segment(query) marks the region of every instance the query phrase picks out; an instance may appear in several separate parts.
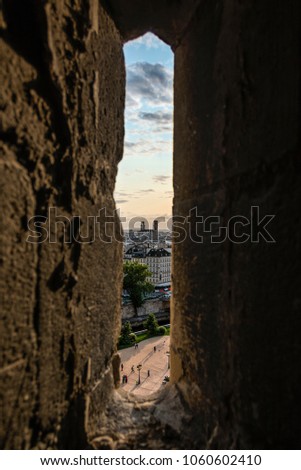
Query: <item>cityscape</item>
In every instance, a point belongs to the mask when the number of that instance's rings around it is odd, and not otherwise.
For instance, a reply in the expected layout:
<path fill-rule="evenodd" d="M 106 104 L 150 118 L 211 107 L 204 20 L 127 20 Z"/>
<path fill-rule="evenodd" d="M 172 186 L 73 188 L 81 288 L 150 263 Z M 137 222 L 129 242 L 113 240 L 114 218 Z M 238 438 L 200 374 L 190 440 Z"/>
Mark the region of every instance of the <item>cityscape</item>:
<path fill-rule="evenodd" d="M 147 395 L 158 390 L 168 382 L 170 369 L 169 360 L 170 300 L 172 295 L 171 280 L 171 234 L 166 231 L 160 231 L 158 221 L 154 220 L 152 228 L 147 228 L 145 221 L 141 221 L 140 230 L 127 230 L 124 234 L 123 254 L 125 266 L 137 267 L 137 265 L 145 268 L 145 281 L 149 286 L 148 291 L 143 292 L 143 297 L 139 307 L 135 309 L 130 294 L 126 288 L 123 289 L 122 300 L 122 332 L 128 327 L 128 334 L 133 336 L 126 346 L 130 349 L 120 351 L 122 375 L 121 388 L 138 395 Z M 155 327 L 152 322 L 153 331 L 149 331 L 146 324 L 151 318 L 155 323 Z M 140 380 L 142 375 L 145 380 Z"/>
<path fill-rule="evenodd" d="M 170 376 L 169 360 L 170 304 L 172 294 L 171 281 L 171 233 L 162 223 L 171 213 L 171 203 L 173 195 L 172 182 L 173 72 L 173 54 L 169 47 L 149 32 L 143 37 L 126 44 L 124 48 L 127 75 L 126 88 L 125 131 L 125 148 L 124 157 L 119 166 L 115 194 L 116 204 L 124 218 L 136 220 L 134 226 L 124 226 L 123 252 L 124 272 L 124 282 L 121 303 L 122 328 L 119 343 L 121 389 L 141 396 L 150 394 L 165 386 Z M 145 286 L 137 293 L 137 284 Z M 154 212 L 159 216 L 154 218 Z"/>

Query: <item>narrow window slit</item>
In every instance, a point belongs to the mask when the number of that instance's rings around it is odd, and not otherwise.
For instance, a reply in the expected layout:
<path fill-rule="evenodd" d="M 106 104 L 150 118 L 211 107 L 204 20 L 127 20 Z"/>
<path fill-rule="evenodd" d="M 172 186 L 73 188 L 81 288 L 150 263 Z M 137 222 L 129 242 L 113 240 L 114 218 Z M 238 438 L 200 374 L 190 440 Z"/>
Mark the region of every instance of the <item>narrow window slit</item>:
<path fill-rule="evenodd" d="M 172 294 L 171 277 L 171 259 L 172 201 L 173 195 L 172 174 L 173 122 L 173 54 L 169 46 L 150 33 L 124 45 L 127 78 L 126 85 L 125 131 L 124 156 L 119 166 L 115 192 L 115 199 L 124 231 L 124 242 L 122 312 L 122 327 L 118 345 L 118 349 L 121 360 L 120 371 L 120 389 L 142 397 L 146 397 L 166 386 L 169 381 L 170 371 L 170 302 Z"/>

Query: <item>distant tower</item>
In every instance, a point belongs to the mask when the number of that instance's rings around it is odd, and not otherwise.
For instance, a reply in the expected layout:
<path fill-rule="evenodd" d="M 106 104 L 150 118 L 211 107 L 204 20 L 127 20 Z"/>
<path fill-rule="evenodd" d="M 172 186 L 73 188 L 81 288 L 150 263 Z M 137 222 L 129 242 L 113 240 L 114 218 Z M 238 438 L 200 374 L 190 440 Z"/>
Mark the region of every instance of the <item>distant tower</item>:
<path fill-rule="evenodd" d="M 158 242 L 159 238 L 159 234 L 158 227 L 159 224 L 157 220 L 156 219 L 153 223 L 153 242 Z"/>
<path fill-rule="evenodd" d="M 145 230 L 145 223 L 143 220 L 141 223 L 141 232 L 144 232 Z"/>

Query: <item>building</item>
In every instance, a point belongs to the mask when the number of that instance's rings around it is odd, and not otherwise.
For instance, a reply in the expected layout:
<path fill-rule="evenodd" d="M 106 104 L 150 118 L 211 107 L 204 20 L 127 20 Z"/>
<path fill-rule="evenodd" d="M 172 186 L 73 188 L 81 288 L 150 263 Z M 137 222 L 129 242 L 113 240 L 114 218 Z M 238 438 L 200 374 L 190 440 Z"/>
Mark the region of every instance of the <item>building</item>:
<path fill-rule="evenodd" d="M 141 221 L 141 227 L 140 232 L 131 232 L 131 236 L 125 240 L 124 247 L 124 261 L 129 261 L 136 262 L 147 265 L 152 274 L 147 280 L 158 287 L 169 287 L 171 283 L 171 249 L 165 242 L 166 234 L 160 234 L 158 227 L 158 221 L 155 220 L 151 230 L 145 228 L 145 222 Z M 146 234 L 146 240 L 141 239 L 141 233 L 144 237 Z M 132 239 L 139 240 L 139 242 L 133 242 Z"/>
<path fill-rule="evenodd" d="M 124 260 L 127 261 L 136 260 L 141 258 L 145 258 L 147 251 L 147 247 L 142 244 L 134 244 L 136 245 L 130 247 L 126 247 L 124 251 Z"/>
<path fill-rule="evenodd" d="M 132 254 L 131 261 L 138 262 L 142 264 L 146 264 L 152 274 L 148 279 L 150 282 L 156 286 L 170 285 L 171 279 L 171 254 L 170 250 L 163 248 L 151 248 L 141 257 L 141 252 L 135 256 L 135 253 Z"/>
<path fill-rule="evenodd" d="M 141 221 L 140 232 L 140 234 L 142 234 L 146 235 L 146 239 L 147 239 L 152 242 L 158 242 L 159 240 L 159 223 L 156 219 L 153 223 L 153 227 L 152 229 L 146 228 L 146 226 L 145 221 Z"/>

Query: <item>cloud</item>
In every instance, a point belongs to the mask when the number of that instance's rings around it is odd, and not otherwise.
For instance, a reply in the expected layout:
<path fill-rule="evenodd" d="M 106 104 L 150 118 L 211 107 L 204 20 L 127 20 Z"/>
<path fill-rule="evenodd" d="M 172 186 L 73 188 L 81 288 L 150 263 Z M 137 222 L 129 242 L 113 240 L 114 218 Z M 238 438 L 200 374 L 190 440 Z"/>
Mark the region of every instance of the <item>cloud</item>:
<path fill-rule="evenodd" d="M 151 105 L 172 105 L 173 99 L 173 73 L 161 64 L 153 64 L 145 62 L 138 62 L 127 67 L 127 84 L 126 89 L 127 107 L 137 107 L 138 103 L 142 100 Z"/>
<path fill-rule="evenodd" d="M 124 158 L 131 156 L 153 156 L 160 153 L 167 155 L 171 154 L 172 150 L 172 143 L 169 141 L 158 141 L 154 139 L 147 140 L 141 139 L 135 142 L 125 141 Z"/>
<path fill-rule="evenodd" d="M 116 191 L 115 196 L 118 197 L 122 198 L 131 197 L 132 195 L 133 194 L 128 192 L 122 191 Z"/>
<path fill-rule="evenodd" d="M 124 147 L 127 149 L 131 149 L 136 147 L 137 145 L 137 143 L 135 142 L 131 142 L 127 141 L 124 143 Z"/>
<path fill-rule="evenodd" d="M 158 112 L 140 112 L 138 117 L 142 120 L 153 122 L 157 124 L 169 123 L 173 122 L 172 121 L 173 116 L 172 113 L 165 113 L 161 111 L 156 111 Z"/>
<path fill-rule="evenodd" d="M 167 182 L 171 177 L 170 176 L 162 175 L 155 175 L 154 177 L 153 175 L 153 180 L 157 183 L 166 184 Z"/>
<path fill-rule="evenodd" d="M 148 49 L 153 48 L 157 48 L 155 49 L 162 47 L 162 42 L 158 37 L 153 34 L 149 32 L 135 40 L 129 42 L 128 44 L 130 44 L 133 46 L 138 47 L 142 45 L 148 48 Z"/>
<path fill-rule="evenodd" d="M 141 211 L 147 213 L 156 211 L 158 205 L 158 212 L 154 217 L 160 216 L 161 210 L 169 212 L 170 202 L 165 191 L 171 188 L 171 169 L 172 148 L 173 106 L 173 62 L 172 53 L 170 53 L 170 62 L 165 61 L 168 56 L 168 51 L 161 51 L 162 43 L 152 34 L 147 34 L 131 43 L 131 47 L 137 48 L 137 54 L 135 59 L 135 51 L 131 50 L 125 60 L 131 60 L 127 65 L 125 124 L 125 134 L 124 159 L 120 168 L 115 195 L 116 201 L 124 214 L 128 215 L 131 211 L 136 212 L 132 215 L 137 217 L 137 212 Z M 127 185 L 125 177 L 130 177 Z M 149 57 L 147 50 L 152 48 Z M 118 183 L 122 175 L 122 184 Z M 162 171 L 163 175 L 156 175 Z M 151 63 L 154 59 L 157 63 Z M 136 63 L 132 62 L 133 57 Z"/>
<path fill-rule="evenodd" d="M 126 129 L 125 156 L 140 156 L 138 155 L 151 156 L 158 154 L 171 155 L 172 151 L 173 94 L 173 71 L 159 63 L 153 64 L 146 62 L 138 62 L 127 66 L 126 109 L 125 115 Z"/>
<path fill-rule="evenodd" d="M 146 193 L 155 192 L 154 189 L 143 189 L 138 191 L 140 193 Z"/>

